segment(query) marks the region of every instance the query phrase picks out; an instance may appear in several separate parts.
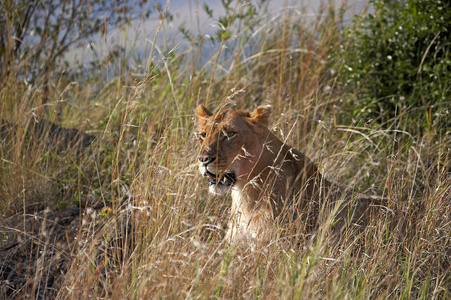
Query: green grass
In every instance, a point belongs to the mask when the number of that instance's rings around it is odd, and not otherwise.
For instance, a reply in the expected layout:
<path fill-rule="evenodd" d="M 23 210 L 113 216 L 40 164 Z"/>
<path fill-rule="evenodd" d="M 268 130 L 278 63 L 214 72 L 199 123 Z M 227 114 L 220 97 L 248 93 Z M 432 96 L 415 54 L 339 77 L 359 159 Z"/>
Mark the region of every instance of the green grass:
<path fill-rule="evenodd" d="M 357 120 L 353 124 L 341 109 L 352 96 L 340 86 L 340 73 L 335 72 L 345 62 L 329 57 L 330 50 L 340 48 L 352 50 L 340 28 L 341 15 L 327 10 L 322 18 L 309 19 L 285 12 L 269 25 L 261 25 L 261 35 L 253 39 L 259 50 L 247 57 L 239 45 L 228 49 L 234 65 L 227 74 L 218 71 L 211 77 L 212 64 L 200 68 L 194 60 L 197 48 L 193 47 L 181 54 L 156 57 L 143 77 L 124 73 L 105 82 L 97 78 L 87 78 L 82 82 L 65 82 L 63 77 L 54 84 L 44 113 L 41 106 L 42 91 L 39 86 L 28 87 L 16 78 L 14 71 L 5 79 L 0 92 L 1 109 L 0 117 L 20 125 L 11 141 L 0 149 L 0 217 L 46 207 L 59 208 L 70 206 L 88 207 L 109 205 L 114 213 L 99 218 L 108 225 L 94 228 L 89 222 L 84 224 L 63 287 L 59 292 L 60 299 L 105 297 L 115 299 L 186 298 L 347 299 L 446 299 L 450 297 L 451 269 L 450 136 L 433 130 L 406 132 L 402 113 L 389 121 L 388 126 Z M 387 202 L 358 240 L 350 233 L 333 243 L 319 233 L 315 240 L 295 245 L 279 239 L 254 251 L 228 246 L 222 241 L 231 197 L 215 197 L 207 193 L 207 184 L 197 171 L 194 108 L 199 104 L 207 102 L 212 110 L 221 106 L 251 109 L 260 104 L 273 105 L 271 128 L 276 134 L 312 158 L 330 181 L 370 194 L 379 194 L 388 198 Z M 34 114 L 43 114 L 67 127 L 76 127 L 96 136 L 98 141 L 78 155 L 73 151 L 51 152 L 40 143 L 30 144 L 24 129 Z M 130 190 L 132 207 L 121 211 L 124 190 Z M 212 53 L 213 68 L 224 62 Z M 233 37 L 221 46 L 233 44 Z M 126 224 L 133 229 L 125 232 Z"/>

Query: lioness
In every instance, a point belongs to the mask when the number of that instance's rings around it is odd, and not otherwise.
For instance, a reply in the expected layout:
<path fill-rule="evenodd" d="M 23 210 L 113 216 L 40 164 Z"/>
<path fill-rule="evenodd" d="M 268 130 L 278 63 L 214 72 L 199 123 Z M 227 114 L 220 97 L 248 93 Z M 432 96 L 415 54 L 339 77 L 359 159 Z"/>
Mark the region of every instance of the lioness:
<path fill-rule="evenodd" d="M 203 175 L 208 177 L 209 191 L 214 194 L 223 194 L 231 190 L 232 198 L 231 216 L 225 238 L 231 242 L 242 240 L 246 241 L 260 239 L 274 226 L 280 227 L 297 221 L 299 226 L 303 225 L 304 229 L 311 230 L 316 226 L 319 211 L 322 204 L 321 199 L 334 197 L 339 198 L 340 190 L 323 178 L 314 163 L 301 152 L 289 146 L 276 137 L 268 128 L 268 124 L 271 111 L 271 106 L 259 106 L 251 113 L 241 110 L 220 110 L 213 115 L 203 104 L 196 108 L 196 112 L 198 124 L 197 133 L 200 145 L 200 151 L 198 156 L 200 171 Z M 347 212 L 341 212 L 342 217 Z"/>

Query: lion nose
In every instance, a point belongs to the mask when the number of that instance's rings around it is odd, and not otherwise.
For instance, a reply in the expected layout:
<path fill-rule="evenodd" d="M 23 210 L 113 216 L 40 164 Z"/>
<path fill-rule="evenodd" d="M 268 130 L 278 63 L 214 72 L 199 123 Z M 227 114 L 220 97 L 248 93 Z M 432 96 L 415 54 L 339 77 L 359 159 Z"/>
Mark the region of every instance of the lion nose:
<path fill-rule="evenodd" d="M 207 165 L 216 159 L 215 158 L 215 157 L 207 155 L 199 155 L 198 158 L 199 161 L 205 165 Z"/>

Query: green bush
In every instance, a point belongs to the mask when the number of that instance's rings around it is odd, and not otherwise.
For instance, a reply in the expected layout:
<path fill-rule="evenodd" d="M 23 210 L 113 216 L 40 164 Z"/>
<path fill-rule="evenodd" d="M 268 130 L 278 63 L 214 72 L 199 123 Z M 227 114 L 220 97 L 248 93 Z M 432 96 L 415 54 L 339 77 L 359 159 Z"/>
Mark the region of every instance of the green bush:
<path fill-rule="evenodd" d="M 346 53 L 346 63 L 343 68 L 347 85 L 355 88 L 357 98 L 354 109 L 354 117 L 359 116 L 358 120 L 374 119 L 382 123 L 400 115 L 407 116 L 411 124 L 417 128 L 432 127 L 446 128 L 450 126 L 448 109 L 450 100 L 451 66 L 450 48 L 451 40 L 451 8 L 449 2 L 433 0 L 391 0 L 383 1 L 371 0 L 374 10 L 365 16 L 350 34 L 353 42 L 352 51 L 348 49 Z"/>

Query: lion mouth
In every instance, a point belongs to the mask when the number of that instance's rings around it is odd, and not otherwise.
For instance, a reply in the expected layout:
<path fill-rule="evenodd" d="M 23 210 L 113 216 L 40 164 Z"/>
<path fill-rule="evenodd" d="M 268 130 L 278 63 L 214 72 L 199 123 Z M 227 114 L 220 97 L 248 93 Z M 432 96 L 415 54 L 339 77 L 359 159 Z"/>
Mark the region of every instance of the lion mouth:
<path fill-rule="evenodd" d="M 209 186 L 217 185 L 221 185 L 229 187 L 233 185 L 236 181 L 236 176 L 233 172 L 227 173 L 225 173 L 222 177 L 218 177 L 214 174 L 206 170 L 205 176 L 208 176 L 208 182 Z"/>

